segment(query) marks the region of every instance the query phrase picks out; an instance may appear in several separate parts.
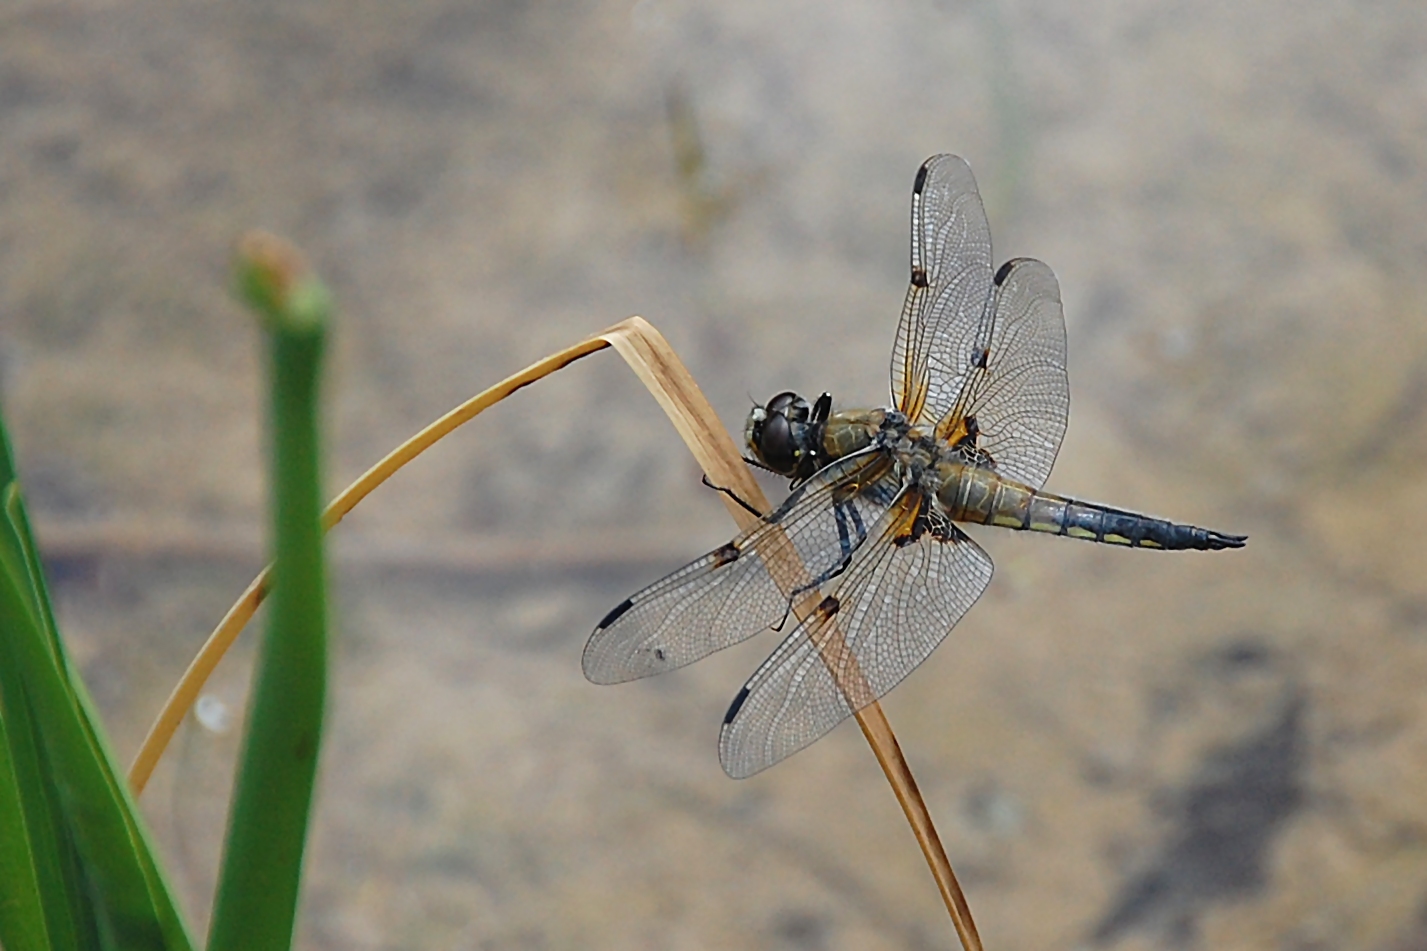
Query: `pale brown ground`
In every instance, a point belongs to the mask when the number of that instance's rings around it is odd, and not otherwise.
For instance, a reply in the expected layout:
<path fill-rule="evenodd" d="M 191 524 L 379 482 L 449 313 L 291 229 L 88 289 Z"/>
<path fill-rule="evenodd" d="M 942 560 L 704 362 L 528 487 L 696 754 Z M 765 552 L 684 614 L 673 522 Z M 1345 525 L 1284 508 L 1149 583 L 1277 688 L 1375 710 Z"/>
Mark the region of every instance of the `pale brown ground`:
<path fill-rule="evenodd" d="M 1417 3 L 823 3 L 262 3 L 13 2 L 0 13 L 0 332 L 6 409 L 67 633 L 125 760 L 197 643 L 260 564 L 263 487 L 257 333 L 224 291 L 230 243 L 253 225 L 280 231 L 307 248 L 341 301 L 328 382 L 333 490 L 427 420 L 520 366 L 634 312 L 662 328 L 734 428 L 755 396 L 829 388 L 844 405 L 880 402 L 905 273 L 907 193 L 918 162 L 937 150 L 968 156 L 986 193 L 999 256 L 1036 255 L 1055 267 L 1066 299 L 1074 412 L 1052 489 L 1252 536 L 1244 552 L 1169 555 L 978 531 L 999 566 L 989 592 L 949 640 L 887 703 L 991 949 L 1200 947 L 1406 951 L 1427 946 L 1427 481 L 1427 9 Z M 336 537 L 337 674 L 299 943 L 306 948 L 931 948 L 951 945 L 951 929 L 899 812 L 854 726 L 746 783 L 723 777 L 713 748 L 721 713 L 770 640 L 645 684 L 597 689 L 579 675 L 579 649 L 597 618 L 634 588 L 727 538 L 731 526 L 654 405 L 617 359 L 605 353 L 520 393 L 370 499 Z M 188 726 L 143 801 L 198 927 L 205 919 L 236 732 Z M 237 717 L 252 643 L 246 639 L 212 691 Z M 707 163 L 681 177 L 675 150 L 698 140 Z"/>

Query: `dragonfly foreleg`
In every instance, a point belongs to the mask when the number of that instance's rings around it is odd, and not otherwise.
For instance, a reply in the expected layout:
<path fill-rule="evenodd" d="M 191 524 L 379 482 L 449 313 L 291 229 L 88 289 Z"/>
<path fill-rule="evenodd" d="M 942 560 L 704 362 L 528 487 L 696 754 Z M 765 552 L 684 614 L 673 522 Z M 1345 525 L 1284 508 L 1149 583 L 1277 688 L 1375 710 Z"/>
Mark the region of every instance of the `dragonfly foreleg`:
<path fill-rule="evenodd" d="M 732 489 L 712 483 L 705 473 L 701 481 L 704 486 L 726 495 L 747 511 L 757 517 L 762 518 L 766 515 L 737 494 Z"/>

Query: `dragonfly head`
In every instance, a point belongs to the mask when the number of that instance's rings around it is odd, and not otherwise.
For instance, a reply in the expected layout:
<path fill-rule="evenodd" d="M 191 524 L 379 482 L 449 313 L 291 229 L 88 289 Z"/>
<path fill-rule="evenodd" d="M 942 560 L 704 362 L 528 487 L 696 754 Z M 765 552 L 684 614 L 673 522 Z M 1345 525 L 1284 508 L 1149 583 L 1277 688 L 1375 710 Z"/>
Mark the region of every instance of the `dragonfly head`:
<path fill-rule="evenodd" d="M 823 435 L 831 404 L 831 396 L 825 393 L 813 404 L 795 393 L 785 392 L 775 396 L 764 406 L 756 406 L 751 410 L 745 428 L 745 439 L 758 464 L 774 472 L 794 480 L 806 480 L 826 463 L 823 448 Z"/>

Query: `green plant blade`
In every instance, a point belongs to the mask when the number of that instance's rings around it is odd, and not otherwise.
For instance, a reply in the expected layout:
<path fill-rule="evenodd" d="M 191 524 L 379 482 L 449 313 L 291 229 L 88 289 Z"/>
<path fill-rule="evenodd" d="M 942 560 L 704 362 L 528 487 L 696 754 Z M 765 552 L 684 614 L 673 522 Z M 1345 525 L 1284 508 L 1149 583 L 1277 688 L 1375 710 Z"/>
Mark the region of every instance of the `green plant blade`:
<path fill-rule="evenodd" d="M 93 705 L 59 638 L 4 429 L 0 423 L 0 716 L 5 744 L 5 768 L 0 771 L 0 826 L 7 838 L 0 852 L 7 876 L 16 874 L 16 898 L 0 902 L 0 941 L 13 951 L 23 948 L 160 948 L 180 950 L 192 948 L 171 893 L 154 858 L 153 848 L 101 730 Z"/>
<path fill-rule="evenodd" d="M 279 951 L 290 946 L 320 742 L 326 683 L 325 576 L 322 543 L 317 396 L 328 306 L 326 292 L 307 272 L 294 251 L 268 237 L 247 240 L 240 252 L 238 288 L 269 331 L 273 485 L 274 553 L 268 626 L 260 650 L 210 933 L 209 951 Z"/>
<path fill-rule="evenodd" d="M 65 886 L 66 877 L 61 870 L 51 800 L 42 781 L 32 722 L 18 680 L 16 666 L 9 661 L 9 652 L 0 648 L 0 882 L 4 882 L 4 894 L 0 901 L 0 946 L 17 951 L 79 947 L 69 918 L 62 913 L 74 897 Z M 6 632 L 13 630 L 13 619 L 3 618 L 0 622 Z M 0 641 L 9 641 L 8 633 Z"/>

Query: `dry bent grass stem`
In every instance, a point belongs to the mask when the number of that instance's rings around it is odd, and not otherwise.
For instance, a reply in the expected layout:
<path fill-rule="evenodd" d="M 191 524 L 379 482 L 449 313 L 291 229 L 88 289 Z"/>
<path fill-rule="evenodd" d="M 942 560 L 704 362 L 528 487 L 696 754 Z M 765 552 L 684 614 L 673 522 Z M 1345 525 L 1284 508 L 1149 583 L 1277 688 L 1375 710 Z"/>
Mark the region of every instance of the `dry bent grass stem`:
<path fill-rule="evenodd" d="M 684 365 L 660 333 L 637 315 L 532 365 L 472 398 L 422 430 L 361 476 L 329 505 L 322 520 L 326 530 L 335 525 L 364 497 L 411 460 L 464 423 L 517 390 L 593 352 L 613 346 L 654 396 L 712 483 L 728 488 L 762 512 L 771 508 L 735 445 Z M 981 951 L 982 946 L 966 902 L 912 774 L 880 705 L 873 699 L 851 653 L 839 637 L 823 649 L 824 659 L 853 705 L 862 707 L 855 715 L 904 812 L 929 865 L 965 951 Z M 163 752 L 209 676 L 267 594 L 269 570 L 265 568 L 230 609 L 182 676 L 146 737 L 129 771 L 129 781 L 136 795 L 142 792 Z M 770 573 L 791 593 L 806 579 L 805 570 L 790 543 L 771 556 L 780 564 L 770 566 Z M 756 518 L 724 493 L 720 496 L 741 529 L 749 527 Z M 817 605 L 817 595 L 811 592 L 793 606 L 800 619 Z"/>

